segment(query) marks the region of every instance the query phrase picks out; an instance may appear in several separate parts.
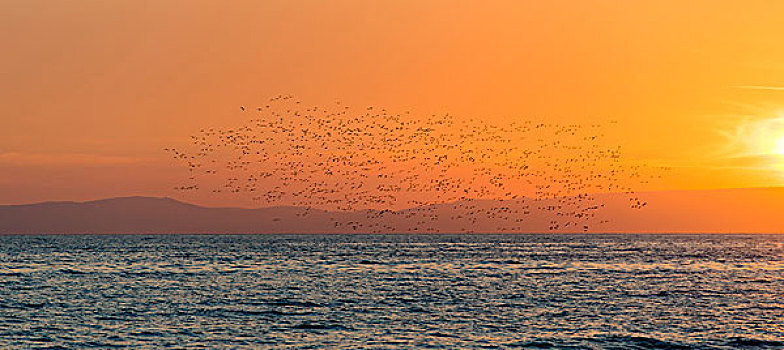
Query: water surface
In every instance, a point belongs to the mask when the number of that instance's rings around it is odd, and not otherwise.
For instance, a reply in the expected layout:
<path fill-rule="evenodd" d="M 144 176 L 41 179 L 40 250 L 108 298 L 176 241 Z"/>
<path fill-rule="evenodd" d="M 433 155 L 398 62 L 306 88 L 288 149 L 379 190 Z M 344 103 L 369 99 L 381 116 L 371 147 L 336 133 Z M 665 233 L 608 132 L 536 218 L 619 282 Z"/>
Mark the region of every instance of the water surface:
<path fill-rule="evenodd" d="M 164 236 L 0 236 L 0 347 L 13 349 L 132 348 L 137 349 L 308 348 L 513 348 L 622 349 L 674 348 L 687 349 L 784 348 L 784 235 L 438 235 Z"/>

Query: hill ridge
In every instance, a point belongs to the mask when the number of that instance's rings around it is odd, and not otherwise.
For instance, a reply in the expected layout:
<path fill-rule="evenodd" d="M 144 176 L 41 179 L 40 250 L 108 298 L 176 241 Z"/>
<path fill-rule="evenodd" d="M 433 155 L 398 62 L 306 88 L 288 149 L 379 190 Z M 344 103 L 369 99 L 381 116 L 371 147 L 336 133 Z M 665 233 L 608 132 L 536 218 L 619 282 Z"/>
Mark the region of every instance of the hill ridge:
<path fill-rule="evenodd" d="M 338 212 L 292 206 L 277 206 L 254 208 L 228 207 L 207 207 L 168 197 L 146 196 L 126 196 L 84 201 L 54 201 L 24 204 L 0 205 L 0 234 L 108 233 L 327 233 L 482 232 L 583 232 L 575 226 L 551 231 L 547 225 L 554 213 L 531 209 L 529 214 L 523 215 L 509 209 L 501 212 L 500 207 L 522 202 L 531 203 L 546 203 L 547 199 L 524 198 L 518 202 L 480 199 L 427 205 L 392 211 L 360 210 L 349 212 Z M 664 233 L 719 232 L 784 233 L 784 221 L 779 219 L 780 209 L 784 208 L 784 187 L 753 188 L 676 191 L 655 191 L 638 193 L 651 204 L 642 210 L 632 210 L 620 193 L 596 194 L 605 207 L 600 211 L 605 222 L 591 221 L 588 232 Z M 468 203 L 480 209 L 472 217 L 456 209 L 459 203 Z M 513 221 L 519 224 L 512 230 L 508 224 Z"/>

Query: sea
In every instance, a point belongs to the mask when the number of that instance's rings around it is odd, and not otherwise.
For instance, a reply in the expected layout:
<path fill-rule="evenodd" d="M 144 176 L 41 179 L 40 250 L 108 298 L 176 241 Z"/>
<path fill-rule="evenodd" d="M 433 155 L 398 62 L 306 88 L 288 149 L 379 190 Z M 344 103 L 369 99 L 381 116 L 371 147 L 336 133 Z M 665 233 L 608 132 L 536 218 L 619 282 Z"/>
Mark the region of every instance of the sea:
<path fill-rule="evenodd" d="M 80 235 L 0 236 L 0 349 L 19 349 L 501 349 L 784 349 L 784 235 L 583 235 L 559 234 L 467 235 Z"/>

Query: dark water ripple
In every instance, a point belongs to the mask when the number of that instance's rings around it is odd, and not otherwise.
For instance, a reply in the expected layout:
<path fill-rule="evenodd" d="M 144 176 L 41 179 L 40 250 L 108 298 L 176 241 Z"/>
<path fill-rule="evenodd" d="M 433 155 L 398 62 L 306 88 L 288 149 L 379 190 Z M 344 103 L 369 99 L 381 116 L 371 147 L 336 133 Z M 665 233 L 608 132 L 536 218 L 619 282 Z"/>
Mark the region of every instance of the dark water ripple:
<path fill-rule="evenodd" d="M 354 348 L 358 349 L 443 348 L 602 349 L 784 349 L 784 236 L 566 235 L 421 235 L 379 236 L 333 235 L 321 236 L 0 236 L 0 348 L 23 349 L 123 348 L 146 349 L 177 348 L 199 349 L 244 348 Z"/>

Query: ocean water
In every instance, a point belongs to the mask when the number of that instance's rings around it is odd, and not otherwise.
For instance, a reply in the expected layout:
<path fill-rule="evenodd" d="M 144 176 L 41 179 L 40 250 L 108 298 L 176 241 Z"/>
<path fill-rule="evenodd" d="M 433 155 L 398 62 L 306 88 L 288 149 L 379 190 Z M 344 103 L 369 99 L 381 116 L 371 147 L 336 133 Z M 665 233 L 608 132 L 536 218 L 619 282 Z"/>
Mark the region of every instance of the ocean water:
<path fill-rule="evenodd" d="M 784 348 L 784 235 L 333 235 L 83 236 L 0 236 L 0 349 L 68 349 L 91 348 L 176 349 L 337 348 L 376 349 L 426 348 L 637 349 L 692 349 Z"/>

